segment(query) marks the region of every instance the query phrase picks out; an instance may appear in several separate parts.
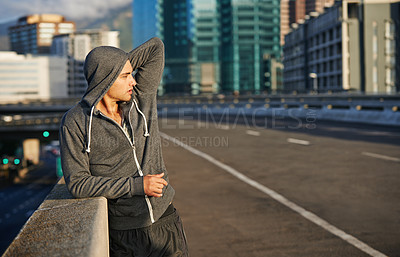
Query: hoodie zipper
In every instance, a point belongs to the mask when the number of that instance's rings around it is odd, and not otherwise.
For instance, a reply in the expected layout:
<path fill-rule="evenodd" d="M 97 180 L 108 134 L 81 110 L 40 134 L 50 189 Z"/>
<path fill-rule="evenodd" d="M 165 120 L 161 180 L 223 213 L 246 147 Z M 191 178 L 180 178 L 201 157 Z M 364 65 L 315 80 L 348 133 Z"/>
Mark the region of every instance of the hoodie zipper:
<path fill-rule="evenodd" d="M 129 138 L 129 137 L 126 132 L 121 126 L 120 124 L 119 124 L 114 120 L 108 117 L 101 112 L 99 112 L 101 116 L 105 117 L 105 118 L 110 120 L 116 124 L 121 130 L 124 134 L 128 140 L 130 144 L 133 151 L 135 162 L 140 176 L 144 176 L 143 172 L 137 158 L 135 143 L 134 136 L 134 131 L 131 122 L 130 117 L 131 111 L 133 107 L 134 104 L 132 102 L 128 115 L 129 126 L 130 125 L 132 133 L 132 142 Z M 146 194 L 145 196 L 145 200 L 149 211 L 151 222 L 153 223 L 155 222 L 153 213 L 153 209 L 150 200 Z"/>

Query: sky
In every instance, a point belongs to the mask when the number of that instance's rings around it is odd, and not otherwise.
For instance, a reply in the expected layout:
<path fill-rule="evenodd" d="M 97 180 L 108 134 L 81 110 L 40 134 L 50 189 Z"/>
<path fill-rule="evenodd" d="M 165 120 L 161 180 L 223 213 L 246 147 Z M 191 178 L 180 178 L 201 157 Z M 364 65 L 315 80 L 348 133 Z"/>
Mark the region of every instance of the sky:
<path fill-rule="evenodd" d="M 132 2 L 132 0 L 0 0 L 0 23 L 11 21 L 23 16 L 36 13 L 51 13 L 60 14 L 71 20 L 78 20 L 84 18 L 95 18 L 100 17 L 107 13 L 111 9 L 120 7 L 128 4 Z"/>

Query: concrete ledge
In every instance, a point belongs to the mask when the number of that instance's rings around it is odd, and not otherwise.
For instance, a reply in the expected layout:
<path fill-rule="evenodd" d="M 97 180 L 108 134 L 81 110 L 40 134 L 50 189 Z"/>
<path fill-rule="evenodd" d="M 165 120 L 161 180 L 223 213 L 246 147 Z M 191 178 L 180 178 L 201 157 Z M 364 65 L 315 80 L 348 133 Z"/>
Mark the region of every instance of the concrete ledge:
<path fill-rule="evenodd" d="M 29 219 L 2 257 L 21 256 L 91 256 L 95 257 L 109 256 L 109 240 L 108 229 L 107 200 L 103 197 L 76 199 L 69 193 L 63 179 L 61 179 L 44 201 Z"/>

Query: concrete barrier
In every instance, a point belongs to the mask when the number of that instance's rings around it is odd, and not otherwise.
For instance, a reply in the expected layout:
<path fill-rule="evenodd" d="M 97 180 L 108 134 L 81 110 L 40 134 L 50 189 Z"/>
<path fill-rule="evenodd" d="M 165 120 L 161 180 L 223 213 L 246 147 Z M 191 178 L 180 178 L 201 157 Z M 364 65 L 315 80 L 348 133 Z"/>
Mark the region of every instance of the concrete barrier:
<path fill-rule="evenodd" d="M 26 256 L 88 256 L 98 257 L 109 256 L 109 240 L 108 229 L 107 200 L 103 197 L 75 199 L 69 192 L 62 178 L 39 207 L 29 219 L 4 254 L 3 257 Z"/>

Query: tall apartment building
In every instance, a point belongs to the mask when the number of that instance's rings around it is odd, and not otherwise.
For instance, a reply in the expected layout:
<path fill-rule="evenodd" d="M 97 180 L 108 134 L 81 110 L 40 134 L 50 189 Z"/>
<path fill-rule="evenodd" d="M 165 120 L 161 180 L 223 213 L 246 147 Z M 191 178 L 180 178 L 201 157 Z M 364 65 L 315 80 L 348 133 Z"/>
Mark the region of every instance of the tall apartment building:
<path fill-rule="evenodd" d="M 308 19 L 302 24 L 296 24 L 285 39 L 284 52 L 284 87 L 286 91 L 292 91 L 307 92 L 315 90 L 322 92 L 348 90 L 369 93 L 391 93 L 400 91 L 399 72 L 400 57 L 399 52 L 399 37 L 400 23 L 399 16 L 400 0 L 384 0 L 380 1 L 370 0 L 343 0 L 322 14 Z"/>
<path fill-rule="evenodd" d="M 35 54 L 46 54 L 50 53 L 50 48 L 52 43 L 52 39 L 54 35 L 69 33 L 75 32 L 75 23 L 71 21 L 66 21 L 64 16 L 53 14 L 35 14 L 33 15 L 25 16 L 18 19 L 18 21 L 16 25 L 9 28 L 9 35 L 10 47 L 12 51 L 15 51 L 20 54 L 28 53 Z"/>
<path fill-rule="evenodd" d="M 72 33 L 55 36 L 52 43 L 51 52 L 53 55 L 64 56 L 68 58 L 68 96 L 73 97 L 80 97 L 86 92 L 87 84 L 83 71 L 83 67 L 86 56 L 92 49 L 98 46 L 110 46 L 119 47 L 119 31 L 105 31 L 92 29 L 94 30 L 85 30 Z"/>
<path fill-rule="evenodd" d="M 16 52 L 9 52 L 0 52 L 0 101 L 5 102 L 20 101 L 28 99 L 39 99 L 62 98 L 67 98 L 67 59 L 63 57 L 49 56 L 18 55 Z"/>

